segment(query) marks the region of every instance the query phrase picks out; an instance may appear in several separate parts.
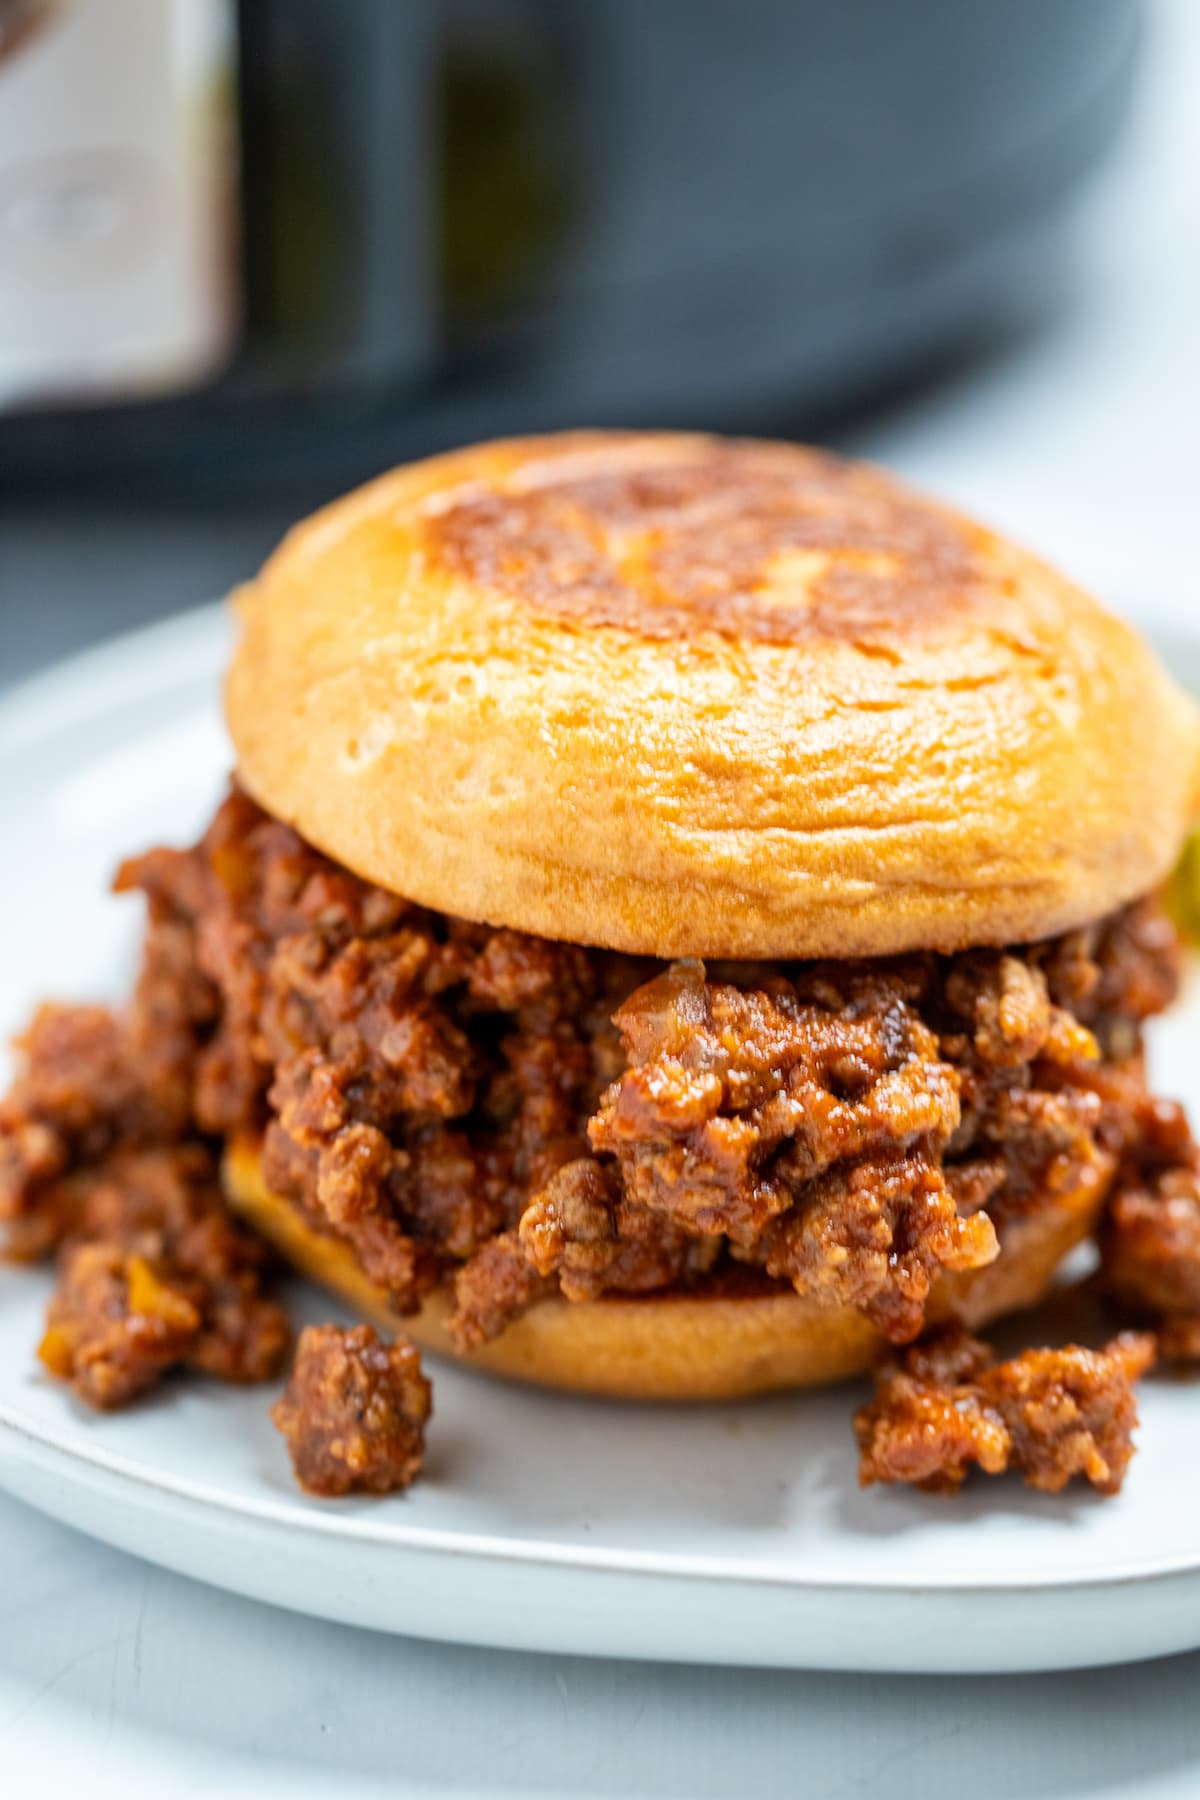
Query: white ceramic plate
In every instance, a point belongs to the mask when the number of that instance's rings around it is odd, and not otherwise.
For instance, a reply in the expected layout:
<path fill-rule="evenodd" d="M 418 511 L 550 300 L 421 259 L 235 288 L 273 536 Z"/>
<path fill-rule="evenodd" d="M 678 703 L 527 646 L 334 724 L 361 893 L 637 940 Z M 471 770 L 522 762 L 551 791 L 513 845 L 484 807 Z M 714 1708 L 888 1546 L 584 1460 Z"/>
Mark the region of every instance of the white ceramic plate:
<path fill-rule="evenodd" d="M 523 1392 L 439 1366 L 427 1475 L 403 1498 L 324 1505 L 300 1497 L 266 1413 L 269 1394 L 184 1381 L 121 1416 L 92 1417 L 39 1373 L 33 1354 L 48 1284 L 45 1275 L 0 1271 L 0 1485 L 94 1536 L 193 1576 L 302 1611 L 379 1629 L 488 1645 L 712 1662 L 892 1671 L 1007 1671 L 1126 1661 L 1200 1645 L 1200 1387 L 1161 1381 L 1145 1385 L 1141 1452 L 1119 1499 L 1037 1497 L 1014 1481 L 976 1481 L 957 1503 L 856 1487 L 850 1392 L 699 1410 L 626 1408 Z M 16 693 L 0 706 L 0 1027 L 16 1027 L 37 997 L 118 995 L 127 980 L 139 924 L 136 905 L 106 898 L 106 880 L 121 854 L 161 839 L 185 841 L 199 829 L 221 788 L 228 759 L 215 698 L 225 644 L 221 614 L 210 609 L 87 656 Z M 1194 993 L 1155 1041 L 1161 1088 L 1200 1102 L 1200 994 Z M 1200 674 L 1200 644 L 1174 642 L 1174 666 Z M 328 1318 L 330 1303 L 301 1290 L 297 1311 Z"/>

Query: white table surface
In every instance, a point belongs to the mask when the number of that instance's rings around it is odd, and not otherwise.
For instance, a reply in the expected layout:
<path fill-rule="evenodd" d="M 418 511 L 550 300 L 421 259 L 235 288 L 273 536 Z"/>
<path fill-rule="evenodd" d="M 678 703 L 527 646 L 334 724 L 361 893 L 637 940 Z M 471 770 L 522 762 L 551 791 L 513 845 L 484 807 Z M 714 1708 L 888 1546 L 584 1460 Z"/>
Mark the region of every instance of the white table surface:
<path fill-rule="evenodd" d="M 448 1795 L 770 1796 L 1037 1797 L 1195 1796 L 1200 1790 L 1200 1655 L 1136 1669 L 1044 1678 L 942 1681 L 692 1670 L 475 1652 L 379 1638 L 283 1614 L 184 1581 L 109 1551 L 0 1498 L 0 1796 L 174 1797 Z M 1200 5 L 1159 0 L 1138 116 L 1122 159 L 1098 184 L 1080 225 L 1086 243 L 1071 307 L 1003 356 L 857 437 L 854 447 L 888 461 L 1046 551 L 1125 611 L 1191 612 L 1197 605 L 1196 521 L 1200 484 Z"/>

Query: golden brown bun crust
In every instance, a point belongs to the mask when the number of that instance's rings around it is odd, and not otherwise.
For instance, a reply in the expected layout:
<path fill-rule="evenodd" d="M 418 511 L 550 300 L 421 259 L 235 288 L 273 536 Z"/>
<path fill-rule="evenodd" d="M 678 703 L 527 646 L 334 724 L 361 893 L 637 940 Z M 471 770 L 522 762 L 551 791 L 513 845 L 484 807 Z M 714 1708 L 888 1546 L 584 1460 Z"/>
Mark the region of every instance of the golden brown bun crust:
<path fill-rule="evenodd" d="M 295 529 L 240 601 L 242 631 L 227 688 L 227 712 L 243 784 L 262 805 L 357 873 L 434 909 L 550 937 L 662 956 L 844 957 L 1033 940 L 1101 917 L 1168 876 L 1200 793 L 1198 717 L 1140 639 L 1040 561 L 870 468 L 799 447 L 661 434 L 585 434 L 491 444 L 394 471 Z"/>
<path fill-rule="evenodd" d="M 573 1304 L 557 1298 L 540 1303 L 497 1339 L 461 1358 L 446 1327 L 453 1305 L 446 1291 L 435 1293 L 416 1317 L 399 1315 L 362 1272 L 344 1245 L 313 1230 L 292 1206 L 265 1187 L 256 1145 L 244 1140 L 231 1147 L 224 1162 L 224 1185 L 231 1206 L 293 1264 L 385 1330 L 402 1332 L 424 1348 L 499 1376 L 547 1387 L 626 1399 L 696 1401 L 747 1397 L 776 1391 L 828 1385 L 866 1372 L 887 1349 L 886 1341 L 857 1311 L 818 1309 L 782 1285 L 743 1279 L 731 1290 Z M 943 1277 L 931 1297 L 930 1322 L 956 1317 L 974 1328 L 1043 1299 L 1061 1260 L 1097 1226 L 1106 1184 L 1098 1183 L 1059 1198 L 1001 1230 L 1001 1256 L 986 1269 Z"/>

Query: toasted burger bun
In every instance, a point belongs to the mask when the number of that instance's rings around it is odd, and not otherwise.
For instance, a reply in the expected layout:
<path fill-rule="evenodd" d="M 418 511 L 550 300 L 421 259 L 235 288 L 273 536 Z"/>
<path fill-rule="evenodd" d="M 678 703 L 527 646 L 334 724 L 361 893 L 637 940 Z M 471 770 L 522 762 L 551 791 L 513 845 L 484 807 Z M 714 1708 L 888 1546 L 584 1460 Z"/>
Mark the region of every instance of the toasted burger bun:
<path fill-rule="evenodd" d="M 1042 562 L 871 468 L 800 447 L 665 434 L 585 434 L 496 443 L 399 469 L 330 507 L 292 533 L 240 600 L 242 630 L 226 693 L 241 782 L 263 806 L 362 877 L 447 913 L 560 939 L 665 957 L 849 957 L 1033 940 L 1101 917 L 1168 876 L 1198 797 L 1198 716 L 1139 638 Z"/>
<path fill-rule="evenodd" d="M 230 1145 L 224 1161 L 223 1182 L 230 1206 L 292 1264 L 388 1332 L 401 1331 L 424 1348 L 493 1374 L 546 1387 L 627 1399 L 705 1401 L 825 1385 L 864 1373 L 889 1349 L 886 1341 L 856 1310 L 815 1308 L 786 1286 L 749 1271 L 700 1291 L 576 1303 L 556 1298 L 541 1302 L 498 1338 L 463 1357 L 447 1329 L 454 1302 L 447 1290 L 436 1291 L 418 1315 L 400 1315 L 363 1273 L 344 1243 L 316 1232 L 290 1203 L 271 1192 L 263 1178 L 258 1145 L 245 1138 Z M 1095 1180 L 1002 1227 L 1000 1257 L 985 1269 L 942 1277 L 927 1308 L 930 1325 L 956 1317 L 973 1329 L 1043 1299 L 1063 1258 L 1096 1229 L 1107 1183 Z"/>

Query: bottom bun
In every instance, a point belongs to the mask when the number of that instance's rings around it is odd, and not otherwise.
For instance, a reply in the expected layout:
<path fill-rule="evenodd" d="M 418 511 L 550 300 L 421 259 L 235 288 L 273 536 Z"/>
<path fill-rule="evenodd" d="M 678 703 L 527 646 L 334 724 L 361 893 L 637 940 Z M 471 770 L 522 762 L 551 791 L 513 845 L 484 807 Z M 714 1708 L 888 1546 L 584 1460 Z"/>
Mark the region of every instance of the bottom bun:
<path fill-rule="evenodd" d="M 382 1329 L 402 1332 L 423 1348 L 489 1373 L 545 1387 L 637 1400 L 715 1400 L 826 1385 L 867 1372 L 889 1348 L 887 1340 L 854 1308 L 817 1308 L 788 1286 L 740 1269 L 686 1291 L 576 1303 L 557 1298 L 541 1301 L 497 1338 L 467 1355 L 456 1349 L 448 1327 L 454 1296 L 445 1288 L 435 1291 L 418 1314 L 403 1316 L 362 1272 L 347 1245 L 314 1229 L 290 1202 L 273 1193 L 264 1182 L 258 1144 L 241 1139 L 229 1147 L 224 1162 L 224 1184 L 230 1206 L 295 1267 L 338 1295 Z M 1065 1255 L 1094 1232 L 1108 1184 L 1095 1180 L 1002 1225 L 1000 1256 L 985 1269 L 943 1276 L 934 1287 L 927 1311 L 931 1324 L 958 1318 L 972 1329 L 1041 1301 Z"/>

